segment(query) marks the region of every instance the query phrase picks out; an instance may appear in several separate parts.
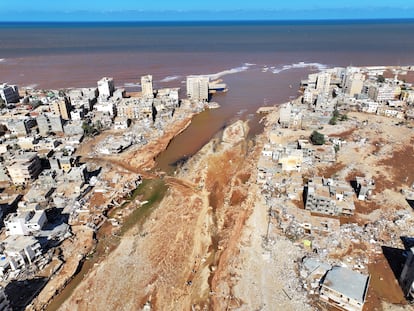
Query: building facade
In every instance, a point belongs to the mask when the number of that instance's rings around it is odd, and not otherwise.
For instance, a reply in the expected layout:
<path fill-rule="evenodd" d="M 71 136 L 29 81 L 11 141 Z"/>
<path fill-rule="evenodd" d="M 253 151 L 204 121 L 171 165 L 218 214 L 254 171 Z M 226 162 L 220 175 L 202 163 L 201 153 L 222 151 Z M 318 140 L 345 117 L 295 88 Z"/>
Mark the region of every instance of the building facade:
<path fill-rule="evenodd" d="M 354 193 L 352 187 L 346 183 L 321 177 L 314 177 L 308 181 L 306 197 L 305 209 L 315 213 L 317 213 L 335 216 L 348 215 L 353 215 L 355 208 L 353 198 Z"/>
<path fill-rule="evenodd" d="M 104 98 L 108 98 L 112 96 L 114 91 L 115 91 L 115 87 L 113 78 L 109 77 L 103 77 L 102 79 L 97 82 L 99 96 Z"/>
<path fill-rule="evenodd" d="M 56 115 L 61 117 L 64 120 L 69 120 L 70 118 L 71 105 L 70 105 L 69 101 L 65 98 L 54 101 L 50 105 L 50 109 L 52 113 Z"/>
<path fill-rule="evenodd" d="M 63 123 L 61 117 L 53 114 L 51 113 L 44 113 L 35 118 L 38 126 L 39 135 L 44 136 L 48 136 L 50 132 L 57 133 L 63 133 Z"/>
<path fill-rule="evenodd" d="M 187 77 L 187 95 L 190 99 L 199 101 L 203 101 L 207 102 L 209 98 L 209 78 L 204 76 L 191 76 Z"/>
<path fill-rule="evenodd" d="M 39 158 L 35 152 L 28 152 L 18 156 L 17 155 L 12 164 L 7 167 L 8 172 L 11 179 L 14 184 L 19 185 L 23 185 L 32 180 L 37 178 L 42 170 L 41 163 Z"/>
<path fill-rule="evenodd" d="M 13 103 L 18 103 L 19 101 L 19 96 L 18 87 L 15 85 L 11 85 L 3 84 L 1 85 L 0 86 L 0 96 L 6 104 Z"/>
<path fill-rule="evenodd" d="M 141 77 L 141 84 L 142 94 L 145 98 L 146 97 L 152 98 L 154 95 L 153 86 L 153 82 L 152 75 L 146 75 Z"/>
<path fill-rule="evenodd" d="M 362 311 L 368 290 L 370 277 L 361 273 L 339 266 L 335 266 L 330 270 L 328 271 L 322 280 L 320 292 L 320 299 L 341 310 L 354 311 Z"/>

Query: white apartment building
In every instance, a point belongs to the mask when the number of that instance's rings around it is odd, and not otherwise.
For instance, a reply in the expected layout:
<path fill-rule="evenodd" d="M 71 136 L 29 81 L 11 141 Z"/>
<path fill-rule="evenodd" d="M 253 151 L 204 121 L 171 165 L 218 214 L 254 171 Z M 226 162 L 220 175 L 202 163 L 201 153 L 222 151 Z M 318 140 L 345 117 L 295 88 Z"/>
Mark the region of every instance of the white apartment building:
<path fill-rule="evenodd" d="M 188 76 L 187 79 L 187 96 L 191 99 L 199 101 L 208 101 L 209 95 L 209 77 L 201 76 Z"/>
<path fill-rule="evenodd" d="M 30 235 L 41 230 L 47 221 L 46 215 L 43 210 L 38 210 L 34 211 L 29 211 L 21 213 L 10 214 L 4 221 L 6 229 L 6 235 Z"/>
<path fill-rule="evenodd" d="M 327 72 L 322 72 L 317 75 L 316 85 L 316 89 L 321 96 L 324 97 L 329 97 L 331 78 L 331 73 Z"/>
<path fill-rule="evenodd" d="M 141 82 L 142 96 L 152 98 L 154 97 L 153 84 L 153 82 L 152 75 L 146 75 L 141 77 Z"/>
<path fill-rule="evenodd" d="M 99 96 L 104 98 L 108 98 L 112 96 L 114 91 L 115 91 L 114 81 L 113 78 L 109 77 L 103 77 L 102 79 L 97 82 L 98 88 Z"/>

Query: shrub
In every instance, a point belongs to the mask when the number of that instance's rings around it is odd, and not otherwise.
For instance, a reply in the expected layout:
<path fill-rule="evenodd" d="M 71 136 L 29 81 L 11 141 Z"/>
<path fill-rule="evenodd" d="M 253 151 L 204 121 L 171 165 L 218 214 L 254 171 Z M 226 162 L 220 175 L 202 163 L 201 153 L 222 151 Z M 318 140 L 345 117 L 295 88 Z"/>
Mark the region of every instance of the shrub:
<path fill-rule="evenodd" d="M 313 131 L 311 135 L 310 134 L 310 139 L 312 143 L 312 144 L 317 145 L 323 145 L 325 143 L 325 139 L 323 134 L 322 134 L 317 131 Z"/>

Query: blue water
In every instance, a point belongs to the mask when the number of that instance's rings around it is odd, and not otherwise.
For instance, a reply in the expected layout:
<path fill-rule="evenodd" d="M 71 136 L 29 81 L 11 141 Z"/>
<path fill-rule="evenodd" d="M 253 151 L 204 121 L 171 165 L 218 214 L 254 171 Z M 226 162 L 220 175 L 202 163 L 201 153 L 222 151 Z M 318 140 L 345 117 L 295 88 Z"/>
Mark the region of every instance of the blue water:
<path fill-rule="evenodd" d="M 133 52 L 137 53 L 150 52 L 158 53 L 173 52 L 189 52 L 234 53 L 299 52 L 305 53 L 326 52 L 352 52 L 392 53 L 403 61 L 407 59 L 407 54 L 414 52 L 414 43 L 412 36 L 414 29 L 414 20 L 369 20 L 364 21 L 312 21 L 254 22 L 151 22 L 140 23 L 134 22 L 112 23 L 0 23 L 0 58 L 82 53 Z"/>

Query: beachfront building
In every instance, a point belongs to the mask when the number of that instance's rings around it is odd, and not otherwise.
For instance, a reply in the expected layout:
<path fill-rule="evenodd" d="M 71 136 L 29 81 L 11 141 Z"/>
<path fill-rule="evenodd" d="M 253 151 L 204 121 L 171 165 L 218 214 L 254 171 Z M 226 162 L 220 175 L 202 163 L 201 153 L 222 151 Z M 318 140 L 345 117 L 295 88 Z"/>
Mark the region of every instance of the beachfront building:
<path fill-rule="evenodd" d="M 103 77 L 102 79 L 97 82 L 99 95 L 102 98 L 108 98 L 112 96 L 114 91 L 115 91 L 114 81 L 113 78 L 109 77 Z"/>
<path fill-rule="evenodd" d="M 318 96 L 318 91 L 309 87 L 305 89 L 303 96 L 303 102 L 307 104 L 314 104 Z"/>
<path fill-rule="evenodd" d="M 209 77 L 201 76 L 188 76 L 186 86 L 187 84 L 187 95 L 190 99 L 198 101 L 202 101 L 207 102 L 209 98 Z"/>
<path fill-rule="evenodd" d="M 327 99 L 329 98 L 330 91 L 331 77 L 331 73 L 329 72 L 322 72 L 317 75 L 316 85 L 316 89 L 318 93 L 318 97 L 320 98 Z"/>
<path fill-rule="evenodd" d="M 146 75 L 141 77 L 141 83 L 142 95 L 143 97 L 152 98 L 154 97 L 153 84 L 152 75 Z"/>
<path fill-rule="evenodd" d="M 16 156 L 11 165 L 7 166 L 8 173 L 13 183 L 17 185 L 23 185 L 32 180 L 38 177 L 38 176 L 42 170 L 41 163 L 40 159 L 35 152 L 27 152 L 20 155 Z"/>
<path fill-rule="evenodd" d="M 15 85 L 8 85 L 5 83 L 1 85 L 0 86 L 0 96 L 3 101 L 7 104 L 12 103 L 18 103 L 19 101 L 19 96 L 18 87 Z"/>

